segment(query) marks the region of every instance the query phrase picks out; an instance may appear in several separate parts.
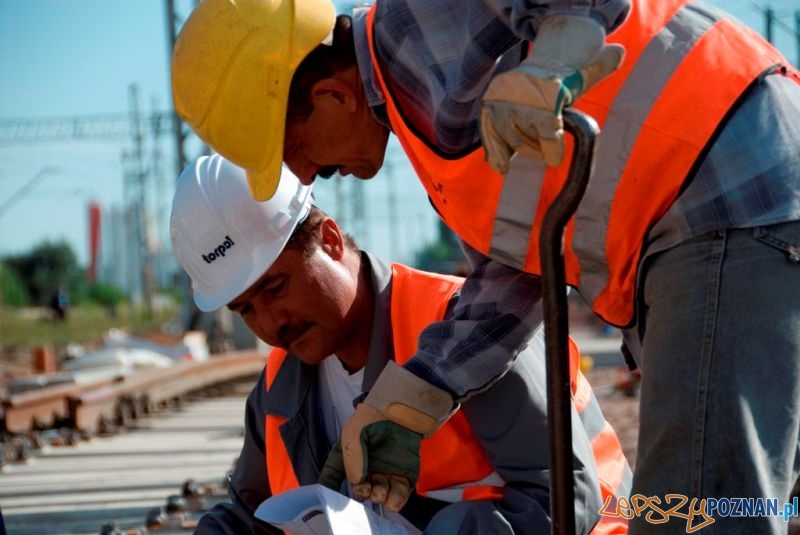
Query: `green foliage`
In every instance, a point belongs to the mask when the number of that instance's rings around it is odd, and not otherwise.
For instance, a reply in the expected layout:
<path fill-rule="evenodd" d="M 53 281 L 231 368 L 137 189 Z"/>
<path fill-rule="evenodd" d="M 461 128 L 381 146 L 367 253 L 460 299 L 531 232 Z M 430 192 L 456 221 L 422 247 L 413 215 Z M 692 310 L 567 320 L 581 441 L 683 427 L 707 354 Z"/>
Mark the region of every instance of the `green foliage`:
<path fill-rule="evenodd" d="M 0 303 L 6 306 L 18 307 L 27 305 L 29 302 L 29 297 L 25 286 L 16 271 L 0 262 Z"/>
<path fill-rule="evenodd" d="M 80 295 L 80 286 L 83 275 L 82 271 L 78 265 L 75 254 L 67 242 L 63 241 L 55 242 L 45 241 L 35 247 L 28 252 L 7 257 L 4 262 L 17 273 L 32 303 L 40 305 L 47 305 L 52 295 L 60 286 L 64 286 L 71 293 Z"/>
<path fill-rule="evenodd" d="M 87 293 L 88 300 L 94 303 L 106 306 L 113 306 L 121 303 L 127 298 L 124 292 L 118 288 L 110 284 L 99 282 L 89 285 Z"/>

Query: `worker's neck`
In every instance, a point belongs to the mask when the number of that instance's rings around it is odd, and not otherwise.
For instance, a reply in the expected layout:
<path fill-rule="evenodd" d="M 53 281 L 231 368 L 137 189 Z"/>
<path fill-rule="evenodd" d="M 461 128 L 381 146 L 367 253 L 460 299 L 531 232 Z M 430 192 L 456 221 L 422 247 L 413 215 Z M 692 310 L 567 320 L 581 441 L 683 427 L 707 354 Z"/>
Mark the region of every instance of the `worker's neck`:
<path fill-rule="evenodd" d="M 348 250 L 348 265 L 351 272 L 357 279 L 356 297 L 351 308 L 347 314 L 346 324 L 350 326 L 350 330 L 345 337 L 345 343 L 335 352 L 346 370 L 352 374 L 357 372 L 365 366 L 368 358 L 374 309 L 374 293 L 371 281 L 371 274 L 369 266 L 361 260 L 360 252 Z"/>

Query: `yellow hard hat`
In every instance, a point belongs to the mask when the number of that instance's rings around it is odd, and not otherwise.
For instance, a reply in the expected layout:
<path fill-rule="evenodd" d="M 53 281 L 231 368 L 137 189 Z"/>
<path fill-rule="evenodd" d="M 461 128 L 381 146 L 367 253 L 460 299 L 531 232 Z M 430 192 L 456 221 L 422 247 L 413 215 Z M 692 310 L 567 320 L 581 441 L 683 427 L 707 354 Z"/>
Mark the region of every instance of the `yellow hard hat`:
<path fill-rule="evenodd" d="M 172 93 L 177 114 L 190 125 L 197 135 L 219 153 L 246 170 L 251 193 L 256 200 L 267 200 L 273 195 L 280 179 L 288 95 L 293 74 L 302 60 L 331 34 L 335 23 L 335 8 L 330 0 L 206 0 L 197 6 L 185 23 L 175 43 L 172 61 Z"/>

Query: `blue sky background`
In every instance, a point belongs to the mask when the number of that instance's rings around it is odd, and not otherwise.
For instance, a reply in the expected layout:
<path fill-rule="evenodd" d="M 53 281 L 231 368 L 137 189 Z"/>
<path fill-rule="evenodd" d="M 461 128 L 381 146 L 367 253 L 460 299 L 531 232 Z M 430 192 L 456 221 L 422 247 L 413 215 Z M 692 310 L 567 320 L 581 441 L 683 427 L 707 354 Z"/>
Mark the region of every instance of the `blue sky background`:
<path fill-rule="evenodd" d="M 141 112 L 171 109 L 169 90 L 166 15 L 163 0 L 0 0 L 0 120 L 96 115 L 106 113 L 129 113 L 129 85 L 137 84 Z M 0 144 L 0 255 L 23 252 L 45 239 L 67 239 L 83 264 L 88 261 L 87 202 L 95 200 L 105 209 L 123 204 L 124 152 L 131 149 L 131 141 L 118 139 L 106 141 L 77 141 Z M 330 182 L 316 188 L 319 204 L 339 219 L 345 228 L 355 233 L 362 246 L 390 260 L 412 261 L 414 251 L 434 238 L 436 218 L 412 172 L 394 146 L 388 157 L 390 165 L 375 181 L 359 182 L 346 178 L 340 187 L 338 200 L 352 195 L 356 187 L 363 188 L 364 214 L 360 226 L 348 204 L 337 200 L 337 189 Z M 794 12 L 800 10 L 800 0 L 731 0 L 710 2 L 724 8 L 762 33 L 765 21 L 758 6 L 773 6 L 779 19 L 775 29 L 775 41 L 791 61 L 798 62 L 796 45 L 790 32 L 794 27 Z M 175 176 L 174 155 L 170 139 L 165 135 L 155 144 L 146 138 L 144 149 L 147 156 L 157 149 L 161 154 L 161 180 L 149 192 L 162 238 L 166 236 L 165 224 Z M 191 1 L 176 0 L 179 13 L 189 13 Z M 6 202 L 28 183 L 31 188 L 6 207 Z M 389 221 L 395 216 L 400 224 L 392 231 Z"/>

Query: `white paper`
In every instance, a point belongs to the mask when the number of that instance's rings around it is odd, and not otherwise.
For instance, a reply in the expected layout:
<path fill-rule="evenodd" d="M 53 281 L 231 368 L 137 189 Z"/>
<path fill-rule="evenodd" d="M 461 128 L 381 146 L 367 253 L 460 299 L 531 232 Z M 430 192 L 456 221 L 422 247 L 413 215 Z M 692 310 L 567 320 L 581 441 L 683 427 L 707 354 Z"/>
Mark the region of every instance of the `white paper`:
<path fill-rule="evenodd" d="M 305 486 L 274 496 L 264 501 L 255 512 L 256 517 L 294 535 L 417 535 L 421 532 L 406 522 L 400 523 L 385 517 L 373 509 L 369 501 L 363 504 L 318 484 Z"/>

